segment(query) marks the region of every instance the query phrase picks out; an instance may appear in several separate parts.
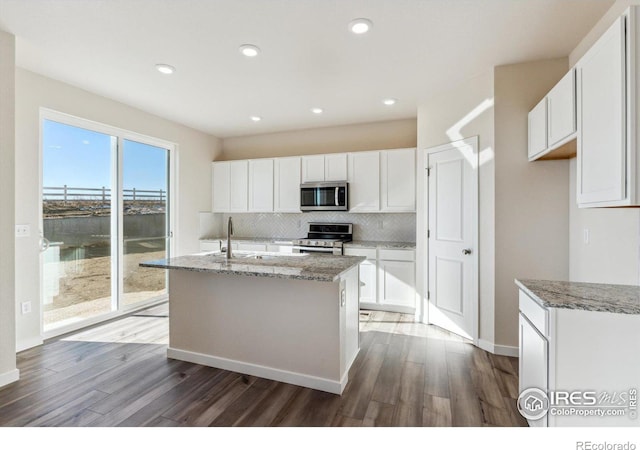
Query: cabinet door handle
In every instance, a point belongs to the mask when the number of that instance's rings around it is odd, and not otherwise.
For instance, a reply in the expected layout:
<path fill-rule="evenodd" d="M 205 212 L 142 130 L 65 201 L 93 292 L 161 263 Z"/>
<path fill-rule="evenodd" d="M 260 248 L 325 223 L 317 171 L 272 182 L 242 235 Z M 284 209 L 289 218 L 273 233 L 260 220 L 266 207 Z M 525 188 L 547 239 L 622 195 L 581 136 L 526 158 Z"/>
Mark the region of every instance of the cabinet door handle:
<path fill-rule="evenodd" d="M 468 248 L 467 249 L 463 249 L 462 252 L 465 255 L 470 255 L 472 252 L 472 250 Z"/>

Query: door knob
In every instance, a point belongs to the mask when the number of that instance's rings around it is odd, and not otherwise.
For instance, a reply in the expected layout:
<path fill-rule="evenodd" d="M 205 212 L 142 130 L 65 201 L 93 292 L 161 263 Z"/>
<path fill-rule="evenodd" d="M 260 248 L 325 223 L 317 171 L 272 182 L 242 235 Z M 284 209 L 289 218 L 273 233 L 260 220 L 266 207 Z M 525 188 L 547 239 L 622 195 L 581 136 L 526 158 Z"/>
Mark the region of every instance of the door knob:
<path fill-rule="evenodd" d="M 468 249 L 463 249 L 462 252 L 464 255 L 470 255 L 472 252 L 472 250 L 467 248 Z"/>

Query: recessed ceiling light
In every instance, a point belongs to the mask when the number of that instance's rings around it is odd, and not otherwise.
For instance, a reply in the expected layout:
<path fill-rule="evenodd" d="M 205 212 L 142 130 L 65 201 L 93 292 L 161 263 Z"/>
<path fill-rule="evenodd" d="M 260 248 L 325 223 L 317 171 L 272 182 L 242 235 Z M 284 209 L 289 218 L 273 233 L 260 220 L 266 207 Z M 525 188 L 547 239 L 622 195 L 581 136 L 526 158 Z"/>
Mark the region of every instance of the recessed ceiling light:
<path fill-rule="evenodd" d="M 391 106 L 395 104 L 397 101 L 397 99 L 393 98 L 386 98 L 382 100 L 382 103 L 387 106 Z"/>
<path fill-rule="evenodd" d="M 251 116 L 251 120 L 255 122 L 258 122 L 262 120 L 262 117 L 258 116 Z"/>
<path fill-rule="evenodd" d="M 314 107 L 316 108 L 312 108 L 311 111 L 312 112 L 315 114 L 321 114 L 323 113 L 323 109 L 322 108 Z"/>
<path fill-rule="evenodd" d="M 368 32 L 372 28 L 373 24 L 371 20 L 364 18 L 358 18 L 353 20 L 349 24 L 349 29 L 352 33 L 357 34 L 363 34 Z"/>
<path fill-rule="evenodd" d="M 260 48 L 256 46 L 251 44 L 244 44 L 239 47 L 239 51 L 245 56 L 249 57 L 253 57 L 257 56 L 260 52 Z"/>
<path fill-rule="evenodd" d="M 156 69 L 160 72 L 164 74 L 172 74 L 175 72 L 175 68 L 174 67 L 167 64 L 156 64 Z"/>

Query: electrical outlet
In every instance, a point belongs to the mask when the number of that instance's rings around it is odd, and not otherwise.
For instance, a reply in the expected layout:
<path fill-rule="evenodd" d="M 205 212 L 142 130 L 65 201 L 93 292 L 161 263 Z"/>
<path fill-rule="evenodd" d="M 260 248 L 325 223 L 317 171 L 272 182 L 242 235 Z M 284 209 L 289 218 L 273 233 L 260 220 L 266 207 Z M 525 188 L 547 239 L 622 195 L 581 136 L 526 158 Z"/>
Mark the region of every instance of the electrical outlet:
<path fill-rule="evenodd" d="M 590 242 L 590 233 L 588 228 L 584 228 L 584 242 L 585 244 L 589 244 Z"/>
<path fill-rule="evenodd" d="M 28 302 L 22 302 L 21 305 L 21 310 L 22 314 L 27 314 L 31 313 L 32 310 L 30 301 L 26 301 Z"/>
<path fill-rule="evenodd" d="M 21 224 L 23 225 L 16 225 L 15 228 L 15 236 L 18 237 L 29 237 L 30 235 L 30 225 L 26 224 Z"/>
<path fill-rule="evenodd" d="M 378 222 L 378 229 L 382 230 L 384 227 L 384 223 L 382 219 L 381 218 Z"/>

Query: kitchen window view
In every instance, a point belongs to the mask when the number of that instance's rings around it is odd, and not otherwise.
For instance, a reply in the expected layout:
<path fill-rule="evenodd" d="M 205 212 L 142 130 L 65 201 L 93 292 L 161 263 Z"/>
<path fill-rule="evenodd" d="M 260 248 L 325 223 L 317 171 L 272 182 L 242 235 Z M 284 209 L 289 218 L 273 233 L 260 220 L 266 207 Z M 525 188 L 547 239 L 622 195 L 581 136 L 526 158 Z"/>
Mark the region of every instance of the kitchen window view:
<path fill-rule="evenodd" d="M 166 294 L 167 278 L 164 273 L 139 267 L 139 261 L 169 257 L 169 178 L 170 150 L 163 148 L 47 119 L 42 124 L 43 185 L 42 192 L 42 218 L 43 328 L 46 332 L 151 301 Z"/>

